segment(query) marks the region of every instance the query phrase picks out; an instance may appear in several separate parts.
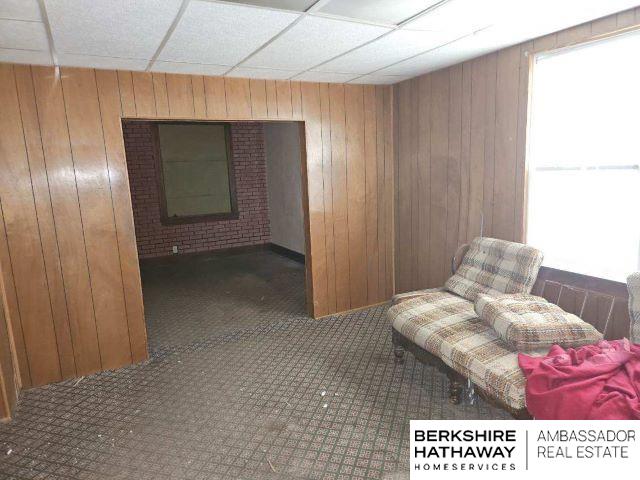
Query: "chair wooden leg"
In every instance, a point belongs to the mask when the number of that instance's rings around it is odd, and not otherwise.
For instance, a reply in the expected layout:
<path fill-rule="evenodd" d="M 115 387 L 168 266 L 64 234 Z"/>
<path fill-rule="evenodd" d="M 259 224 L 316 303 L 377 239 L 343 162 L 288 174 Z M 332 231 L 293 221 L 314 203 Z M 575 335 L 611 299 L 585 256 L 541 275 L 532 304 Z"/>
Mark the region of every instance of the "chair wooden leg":
<path fill-rule="evenodd" d="M 404 362 L 405 350 L 402 346 L 398 345 L 394 345 L 393 348 L 393 355 L 394 353 L 396 363 L 402 363 Z"/>
<path fill-rule="evenodd" d="M 464 386 L 459 380 L 455 378 L 449 377 L 449 402 L 455 405 L 459 405 L 462 401 Z"/>

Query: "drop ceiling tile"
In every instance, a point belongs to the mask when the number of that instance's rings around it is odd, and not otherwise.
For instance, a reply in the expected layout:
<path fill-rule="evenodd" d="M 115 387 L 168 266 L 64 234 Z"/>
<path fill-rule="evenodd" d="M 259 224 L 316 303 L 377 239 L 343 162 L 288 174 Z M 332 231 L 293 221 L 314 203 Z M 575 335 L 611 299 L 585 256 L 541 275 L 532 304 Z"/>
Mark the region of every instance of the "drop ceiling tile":
<path fill-rule="evenodd" d="M 296 71 L 268 69 L 249 68 L 237 67 L 230 72 L 225 76 L 231 77 L 252 78 L 273 80 L 288 79 L 299 72 Z"/>
<path fill-rule="evenodd" d="M 235 65 L 265 43 L 299 17 L 296 13 L 277 11 L 237 5 L 192 1 L 174 32 L 161 53 L 159 59 L 169 61 L 224 65 Z"/>
<path fill-rule="evenodd" d="M 49 47 L 46 31 L 43 23 L 28 21 L 4 20 L 0 20 L 0 48 L 48 51 Z"/>
<path fill-rule="evenodd" d="M 387 85 L 398 83 L 412 77 L 408 76 L 393 76 L 371 75 L 364 75 L 349 82 L 349 83 L 360 84 Z"/>
<path fill-rule="evenodd" d="M 332 19 L 309 16 L 304 18 L 270 44 L 243 63 L 243 66 L 289 70 L 304 70 L 310 68 L 359 46 L 389 31 L 389 28 Z"/>
<path fill-rule="evenodd" d="M 0 18 L 7 19 L 25 20 L 36 21 L 41 21 L 40 9 L 37 0 L 2 0 L 0 3 Z"/>
<path fill-rule="evenodd" d="M 319 12 L 345 17 L 380 23 L 393 24 L 397 24 L 419 13 L 442 0 L 332 0 L 318 10 Z"/>
<path fill-rule="evenodd" d="M 58 53 L 58 64 L 62 66 L 81 67 L 103 69 L 110 69 L 133 70 L 138 71 L 145 70 L 149 60 L 141 59 L 131 59 L 110 57 L 79 55 L 74 54 Z"/>
<path fill-rule="evenodd" d="M 440 46 L 455 39 L 455 35 L 447 32 L 437 32 L 415 31 L 396 30 L 385 36 L 353 51 L 335 59 L 315 69 L 319 71 L 366 74 L 415 55 Z"/>
<path fill-rule="evenodd" d="M 258 6 L 272 8 L 303 12 L 312 6 L 318 0 L 226 0 L 229 2 L 241 4 L 245 4 Z"/>
<path fill-rule="evenodd" d="M 50 53 L 47 51 L 40 51 L 18 50 L 0 48 L 0 62 L 25 64 L 46 65 L 51 65 L 52 63 Z"/>
<path fill-rule="evenodd" d="M 315 72 L 309 71 L 296 76 L 291 80 L 300 81 L 318 82 L 337 83 L 346 83 L 358 77 L 358 75 L 350 74 L 337 73 Z"/>
<path fill-rule="evenodd" d="M 219 76 L 224 74 L 230 67 L 226 66 L 203 64 L 199 64 L 175 62 L 155 61 L 151 69 L 152 71 L 170 73 L 176 73 L 200 75 L 208 75 Z"/>
<path fill-rule="evenodd" d="M 52 31 L 56 51 L 63 53 L 129 58 L 144 58 L 149 59 L 153 56 L 177 14 L 181 4 L 179 0 L 44 0 Z"/>
<path fill-rule="evenodd" d="M 515 2 L 511 0 L 449 0 L 449 1 L 427 12 L 414 20 L 407 23 L 404 28 L 414 30 L 447 31 L 462 34 L 472 32 L 508 18 L 509 12 L 515 8 L 515 4 L 521 7 L 522 2 Z"/>

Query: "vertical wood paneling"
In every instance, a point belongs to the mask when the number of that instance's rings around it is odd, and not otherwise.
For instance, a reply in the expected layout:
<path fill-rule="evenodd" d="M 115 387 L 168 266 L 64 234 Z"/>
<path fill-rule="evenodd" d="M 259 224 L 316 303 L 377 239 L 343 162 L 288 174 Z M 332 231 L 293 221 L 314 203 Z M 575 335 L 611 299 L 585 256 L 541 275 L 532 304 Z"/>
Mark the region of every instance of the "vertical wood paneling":
<path fill-rule="evenodd" d="M 225 119 L 227 116 L 227 105 L 224 78 L 218 77 L 204 77 L 205 98 L 207 110 L 207 118 L 212 119 Z"/>
<path fill-rule="evenodd" d="M 303 114 L 305 119 L 306 153 L 306 166 L 308 205 L 309 236 L 311 259 L 311 274 L 313 285 L 313 312 L 316 317 L 328 314 L 327 303 L 327 286 L 324 217 L 324 196 L 323 185 L 321 181 L 313 181 L 323 177 L 322 162 L 322 132 L 320 94 L 319 84 L 314 83 L 304 84 L 302 90 Z"/>
<path fill-rule="evenodd" d="M 229 117 L 234 118 L 248 119 L 251 118 L 251 101 L 250 84 L 248 79 L 234 78 L 224 78 L 227 106 L 227 113 Z"/>
<path fill-rule="evenodd" d="M 24 339 L 13 274 L 12 262 L 11 262 L 4 220 L 1 198 L 0 196 L 0 302 L 4 308 L 4 311 L 7 318 L 7 325 L 14 348 L 14 360 L 17 367 L 19 384 L 24 388 L 30 387 L 32 383 L 30 374 L 26 348 Z"/>
<path fill-rule="evenodd" d="M 278 118 L 284 119 L 288 119 L 292 118 L 292 107 L 291 88 L 289 80 L 279 80 L 274 83 L 276 83 L 276 88 L 277 106 Z"/>
<path fill-rule="evenodd" d="M 14 366 L 10 343 L 10 334 L 2 302 L 0 302 L 0 420 L 10 418 L 17 401 L 17 390 Z"/>
<path fill-rule="evenodd" d="M 121 117 L 173 119 L 251 119 L 304 120 L 306 162 L 302 168 L 309 209 L 305 219 L 310 230 L 308 268 L 312 289 L 309 302 L 316 317 L 387 300 L 393 291 L 393 238 L 394 100 L 390 87 L 262 81 L 137 72 L 115 71 L 2 65 L 0 79 L 3 110 L 0 192 L 0 263 L 3 303 L 6 307 L 20 383 L 26 387 L 142 361 L 148 356 L 139 270 L 121 125 Z"/>
<path fill-rule="evenodd" d="M 332 176 L 332 154 L 331 131 L 330 103 L 329 90 L 328 84 L 324 83 L 319 85 L 320 91 L 322 138 L 323 176 L 324 196 L 325 241 L 326 258 L 327 282 L 327 305 L 328 311 L 337 311 L 336 300 L 336 269 L 334 237 L 333 195 Z"/>
<path fill-rule="evenodd" d="M 292 112 L 292 116 L 294 120 L 301 120 L 302 118 L 301 88 L 300 82 L 294 81 L 290 81 L 291 90 Z"/>
<path fill-rule="evenodd" d="M 384 107 L 384 123 L 385 141 L 384 145 L 385 157 L 385 179 L 384 183 L 385 187 L 383 196 L 385 207 L 385 236 L 386 258 L 385 262 L 386 280 L 386 287 L 385 298 L 389 299 L 395 291 L 395 234 L 394 230 L 395 222 L 395 186 L 397 182 L 395 175 L 396 153 L 396 115 L 394 91 L 388 87 L 384 89 L 383 97 Z"/>
<path fill-rule="evenodd" d="M 251 79 L 250 82 L 251 106 L 252 112 L 252 118 L 257 119 L 266 118 L 267 116 L 266 89 L 265 80 Z"/>
<path fill-rule="evenodd" d="M 338 84 L 330 84 L 329 87 L 330 107 L 332 175 L 333 201 L 334 247 L 335 251 L 336 302 L 338 311 L 344 311 L 351 308 L 350 299 L 349 248 L 347 202 L 347 171 L 345 117 L 345 86 Z M 303 101 L 304 99 L 304 87 L 303 83 Z"/>
<path fill-rule="evenodd" d="M 384 111 L 384 87 L 378 86 L 374 89 L 376 140 L 375 138 L 376 158 L 377 184 L 376 190 L 377 192 L 377 211 L 376 218 L 377 224 L 376 229 L 378 248 L 378 263 L 377 268 L 378 288 L 378 301 L 382 301 L 386 299 L 387 284 L 386 271 L 386 256 L 387 252 L 385 230 L 386 217 L 385 204 L 385 179 L 385 160 L 385 134 Z"/>
<path fill-rule="evenodd" d="M 64 287 L 57 242 L 46 168 L 45 164 L 30 66 L 25 66 L 15 67 L 15 74 L 23 126 L 36 211 L 51 306 L 57 341 L 61 372 L 63 378 L 75 377 L 76 371 Z"/>
<path fill-rule="evenodd" d="M 515 239 L 515 227 L 513 219 L 513 211 L 515 203 L 517 134 L 518 118 L 518 92 L 520 80 L 520 47 L 516 46 L 499 52 L 497 60 L 495 144 L 495 169 L 493 190 L 494 194 L 494 207 L 492 229 L 492 235 L 500 238 Z"/>
<path fill-rule="evenodd" d="M 431 136 L 430 132 L 431 124 L 430 110 L 431 106 L 431 77 L 427 76 L 418 79 L 417 125 L 418 133 L 417 170 L 416 174 L 418 186 L 418 207 L 420 211 L 430 204 L 431 188 L 430 184 L 431 168 Z M 417 279 L 418 285 L 429 285 L 429 269 L 424 267 L 429 263 L 430 239 L 430 224 L 428 215 L 419 215 L 417 223 L 418 239 L 416 256 L 417 260 L 415 268 L 417 272 Z"/>
<path fill-rule="evenodd" d="M 191 76 L 194 110 L 194 117 L 197 119 L 203 119 L 207 117 L 207 112 L 206 99 L 204 87 L 204 81 L 203 76 Z"/>
<path fill-rule="evenodd" d="M 5 230 L 16 289 L 18 305 L 31 378 L 34 386 L 62 379 L 53 318 L 50 301 L 42 249 L 41 245 L 26 148 L 13 69 L 11 65 L 0 65 L 0 104 L 3 110 L 0 119 L 0 194 L 4 218 Z"/>
<path fill-rule="evenodd" d="M 345 104 L 347 172 L 347 201 L 348 209 L 347 213 L 349 252 L 349 267 L 351 308 L 356 308 L 366 305 L 367 299 L 366 219 L 366 190 L 364 148 L 364 108 L 363 87 L 359 85 L 345 85 Z"/>
<path fill-rule="evenodd" d="M 145 324 L 140 275 L 132 212 L 128 173 L 125 155 L 119 109 L 118 92 L 114 87 L 116 75 L 108 71 L 96 71 L 96 80 L 108 167 L 109 180 L 111 187 L 114 214 L 123 285 L 132 362 L 139 362 L 147 358 L 146 328 Z"/>
<path fill-rule="evenodd" d="M 126 117 L 133 118 L 137 116 L 137 112 L 133 79 L 132 72 L 126 71 L 118 71 L 117 75 L 118 75 L 119 88 L 121 101 L 121 108 L 123 116 Z"/>
<path fill-rule="evenodd" d="M 277 91 L 276 86 L 276 82 L 273 80 L 266 80 L 265 83 L 266 92 L 267 114 L 268 118 L 276 119 L 278 116 Z"/>
<path fill-rule="evenodd" d="M 163 73 L 153 73 L 152 75 L 154 91 L 156 110 L 158 117 L 167 117 L 170 115 L 166 79 L 166 75 Z"/>
<path fill-rule="evenodd" d="M 145 118 L 153 118 L 156 114 L 156 106 L 154 92 L 154 87 L 152 74 L 148 72 L 132 72 L 133 89 L 135 102 L 135 112 L 138 117 Z"/>
<path fill-rule="evenodd" d="M 175 74 L 166 74 L 166 84 L 169 109 L 169 115 L 174 118 L 193 118 L 195 114 L 193 94 L 191 79 L 189 75 Z"/>
<path fill-rule="evenodd" d="M 398 87 L 398 124 L 406 128 L 399 128 L 398 145 L 398 154 L 401 159 L 398 166 L 397 187 L 398 191 L 396 232 L 398 243 L 404 246 L 396 251 L 396 262 L 397 276 L 399 283 L 398 287 L 400 291 L 407 291 L 412 289 L 413 281 L 412 264 L 414 257 L 412 237 L 413 230 L 411 225 L 412 215 L 411 207 L 412 193 L 411 185 L 412 181 L 412 173 L 411 168 L 414 164 L 414 158 L 411 151 L 411 127 L 413 120 L 411 103 L 412 99 L 411 94 L 412 82 L 404 81 Z"/>
<path fill-rule="evenodd" d="M 461 164 L 462 118 L 462 64 L 450 68 L 449 115 L 449 122 L 448 129 L 449 133 L 448 144 L 447 177 L 446 234 L 445 241 L 444 261 L 442 275 L 443 282 L 451 273 L 450 263 L 446 260 L 453 256 L 458 246 L 458 235 L 460 211 L 461 181 Z"/>
<path fill-rule="evenodd" d="M 367 304 L 372 304 L 378 301 L 379 274 L 378 231 L 377 227 L 378 209 L 378 171 L 376 119 L 376 99 L 374 86 L 364 86 L 364 161 L 365 183 L 365 216 L 366 264 Z"/>
<path fill-rule="evenodd" d="M 78 375 L 83 375 L 100 370 L 101 366 L 93 303 L 86 252 L 84 231 L 81 217 L 77 185 L 78 181 L 72 157 L 61 81 L 54 69 L 45 67 L 32 67 L 32 71 L 44 153 L 48 176 L 52 207 L 55 219 L 56 233 L 65 288 L 70 327 L 74 348 L 76 367 Z"/>
<path fill-rule="evenodd" d="M 463 70 L 461 108 L 461 142 L 460 181 L 461 189 L 459 215 L 458 240 L 456 247 L 467 242 L 468 234 L 469 217 L 470 175 L 471 108 L 472 65 L 469 61 L 462 65 Z"/>
<path fill-rule="evenodd" d="M 85 69 L 65 69 L 61 70 L 72 155 L 77 177 L 92 179 L 78 182 L 78 194 L 87 253 L 102 369 L 116 368 L 131 363 L 131 357 L 126 310 L 123 294 L 123 284 L 109 175 L 94 71 Z"/>
<path fill-rule="evenodd" d="M 395 237 L 396 279 L 397 291 L 440 286 L 449 275 L 449 261 L 456 247 L 481 234 L 516 241 L 525 240 L 525 219 L 527 188 L 526 144 L 531 57 L 535 53 L 575 44 L 639 23 L 638 9 L 634 9 L 561 31 L 422 76 L 418 80 L 418 99 L 413 99 L 413 79 L 397 86 L 395 130 L 398 136 L 395 169 L 397 173 Z M 414 136 L 418 138 L 418 163 L 416 167 L 413 143 Z M 420 194 L 416 197 L 413 179 L 416 175 Z M 412 110 L 418 104 L 417 121 Z M 418 225 L 418 233 L 410 227 Z"/>

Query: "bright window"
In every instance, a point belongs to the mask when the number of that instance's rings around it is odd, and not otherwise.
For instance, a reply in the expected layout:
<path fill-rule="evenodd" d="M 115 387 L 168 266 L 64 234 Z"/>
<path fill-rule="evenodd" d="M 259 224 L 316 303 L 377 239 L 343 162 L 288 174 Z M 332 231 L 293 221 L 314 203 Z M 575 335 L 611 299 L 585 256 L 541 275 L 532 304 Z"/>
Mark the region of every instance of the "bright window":
<path fill-rule="evenodd" d="M 537 55 L 534 60 L 532 83 L 528 148 L 529 193 L 527 215 L 527 242 L 544 251 L 546 266 L 564 270 L 623 282 L 628 274 L 640 269 L 640 60 L 640 32 L 633 32 L 568 49 Z"/>

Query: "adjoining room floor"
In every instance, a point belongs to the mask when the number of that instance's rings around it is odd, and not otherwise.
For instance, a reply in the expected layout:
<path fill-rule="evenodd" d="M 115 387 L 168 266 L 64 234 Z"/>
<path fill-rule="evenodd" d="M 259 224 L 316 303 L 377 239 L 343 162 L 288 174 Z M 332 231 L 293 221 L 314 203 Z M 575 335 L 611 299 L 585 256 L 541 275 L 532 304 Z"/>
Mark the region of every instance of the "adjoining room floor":
<path fill-rule="evenodd" d="M 481 401 L 475 405 L 451 406 L 446 399 L 446 378 L 435 369 L 422 366 L 408 354 L 405 364 L 394 363 L 384 305 L 316 321 L 306 316 L 304 302 L 304 266 L 267 251 L 224 256 L 216 255 L 185 258 L 143 268 L 143 279 L 151 358 L 147 363 L 23 392 L 14 420 L 0 427 L 0 478 L 165 479 L 377 479 L 408 478 L 408 420 L 413 419 L 444 418 L 508 418 L 505 414 Z"/>

